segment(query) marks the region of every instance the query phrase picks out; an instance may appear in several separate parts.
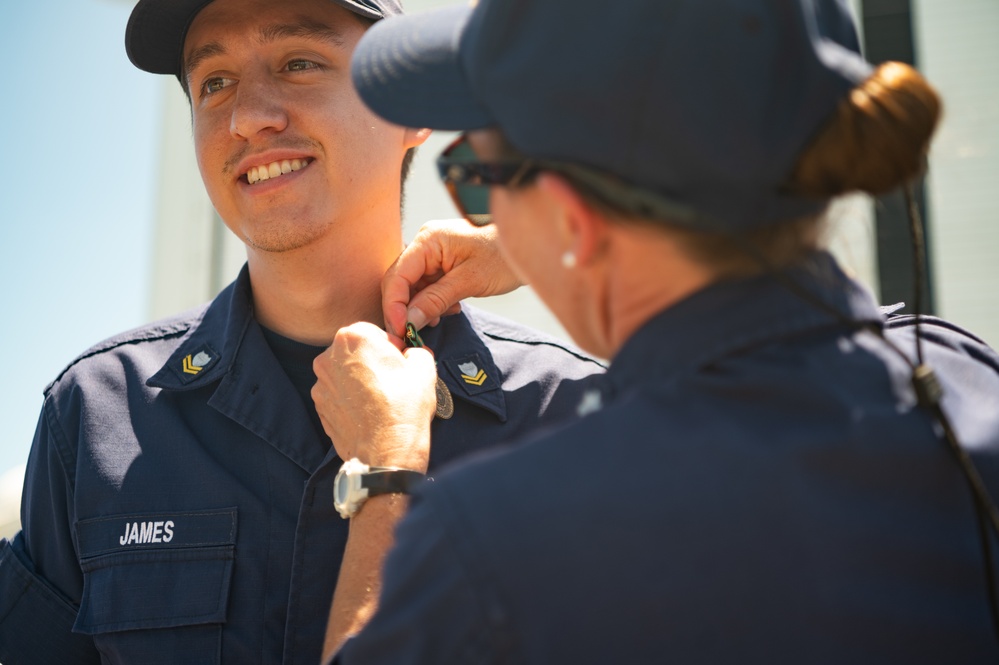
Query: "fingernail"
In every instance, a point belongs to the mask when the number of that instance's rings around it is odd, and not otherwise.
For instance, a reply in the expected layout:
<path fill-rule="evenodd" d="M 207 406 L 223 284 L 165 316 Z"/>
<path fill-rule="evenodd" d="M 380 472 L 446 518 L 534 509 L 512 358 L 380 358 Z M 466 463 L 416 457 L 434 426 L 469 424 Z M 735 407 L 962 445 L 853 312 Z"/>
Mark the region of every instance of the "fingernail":
<path fill-rule="evenodd" d="M 408 322 L 412 323 L 417 330 L 421 329 L 427 324 L 427 317 L 419 308 L 413 307 L 407 310 L 407 318 Z"/>

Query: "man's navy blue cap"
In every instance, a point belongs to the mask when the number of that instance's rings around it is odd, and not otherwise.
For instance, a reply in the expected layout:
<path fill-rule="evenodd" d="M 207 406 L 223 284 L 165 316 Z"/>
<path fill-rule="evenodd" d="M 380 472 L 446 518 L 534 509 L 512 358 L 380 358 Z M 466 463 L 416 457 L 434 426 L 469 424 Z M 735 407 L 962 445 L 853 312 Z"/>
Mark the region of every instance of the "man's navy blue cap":
<path fill-rule="evenodd" d="M 127 54 L 131 62 L 140 69 L 152 73 L 177 75 L 178 79 L 182 79 L 182 60 L 183 46 L 188 28 L 195 17 L 211 0 L 139 0 L 132 12 L 126 27 L 125 44 Z M 374 20 L 403 13 L 400 0 L 330 0 L 361 16 Z"/>
<path fill-rule="evenodd" d="M 852 88 L 869 76 L 873 68 L 860 55 L 855 23 L 843 0 L 579 0 L 481 0 L 477 4 L 388 19 L 370 29 L 356 47 L 351 72 L 362 99 L 379 115 L 400 125 L 459 131 L 498 126 L 516 149 L 533 158 L 572 163 L 606 173 L 665 199 L 692 226 L 725 230 L 742 229 L 819 213 L 828 201 L 795 197 L 784 186 L 800 153 Z"/>

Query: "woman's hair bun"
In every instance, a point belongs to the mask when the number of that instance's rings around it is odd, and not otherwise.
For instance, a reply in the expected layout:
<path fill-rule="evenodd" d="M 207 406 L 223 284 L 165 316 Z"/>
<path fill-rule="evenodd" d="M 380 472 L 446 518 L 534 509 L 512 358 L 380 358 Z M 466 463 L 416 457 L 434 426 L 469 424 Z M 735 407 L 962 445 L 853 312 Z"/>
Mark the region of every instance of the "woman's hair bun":
<path fill-rule="evenodd" d="M 858 191 L 879 195 L 912 181 L 924 171 L 927 151 L 941 112 L 941 102 L 934 88 L 911 66 L 897 62 L 887 62 L 880 65 L 871 76 L 854 89 L 838 106 L 834 114 L 800 156 L 789 182 L 790 188 L 797 195 L 822 198 Z"/>

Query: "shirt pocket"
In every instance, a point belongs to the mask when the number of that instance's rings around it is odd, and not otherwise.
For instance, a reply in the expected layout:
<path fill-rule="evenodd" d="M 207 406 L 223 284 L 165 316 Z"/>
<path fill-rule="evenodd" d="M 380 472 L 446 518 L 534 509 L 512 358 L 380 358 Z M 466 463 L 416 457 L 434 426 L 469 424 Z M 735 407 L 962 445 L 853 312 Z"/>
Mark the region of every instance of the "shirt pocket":
<path fill-rule="evenodd" d="M 213 664 L 220 663 L 222 626 L 225 622 L 234 560 L 237 517 L 236 507 L 215 510 L 121 515 L 82 520 L 76 525 L 84 587 L 74 632 L 92 635 L 106 663 L 157 663 Z"/>

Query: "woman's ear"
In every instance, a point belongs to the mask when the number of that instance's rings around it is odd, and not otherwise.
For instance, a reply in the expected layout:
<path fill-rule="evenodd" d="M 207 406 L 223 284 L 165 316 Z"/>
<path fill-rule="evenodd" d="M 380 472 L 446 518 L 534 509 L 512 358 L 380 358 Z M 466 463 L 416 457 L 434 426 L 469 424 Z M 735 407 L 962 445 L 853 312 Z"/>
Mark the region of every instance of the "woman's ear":
<path fill-rule="evenodd" d="M 560 234 L 564 242 L 563 250 L 576 266 L 584 267 L 590 265 L 604 254 L 608 240 L 608 221 L 605 214 L 590 203 L 563 176 L 546 170 L 537 177 L 537 188 L 561 211 L 557 218 L 561 220 Z"/>

